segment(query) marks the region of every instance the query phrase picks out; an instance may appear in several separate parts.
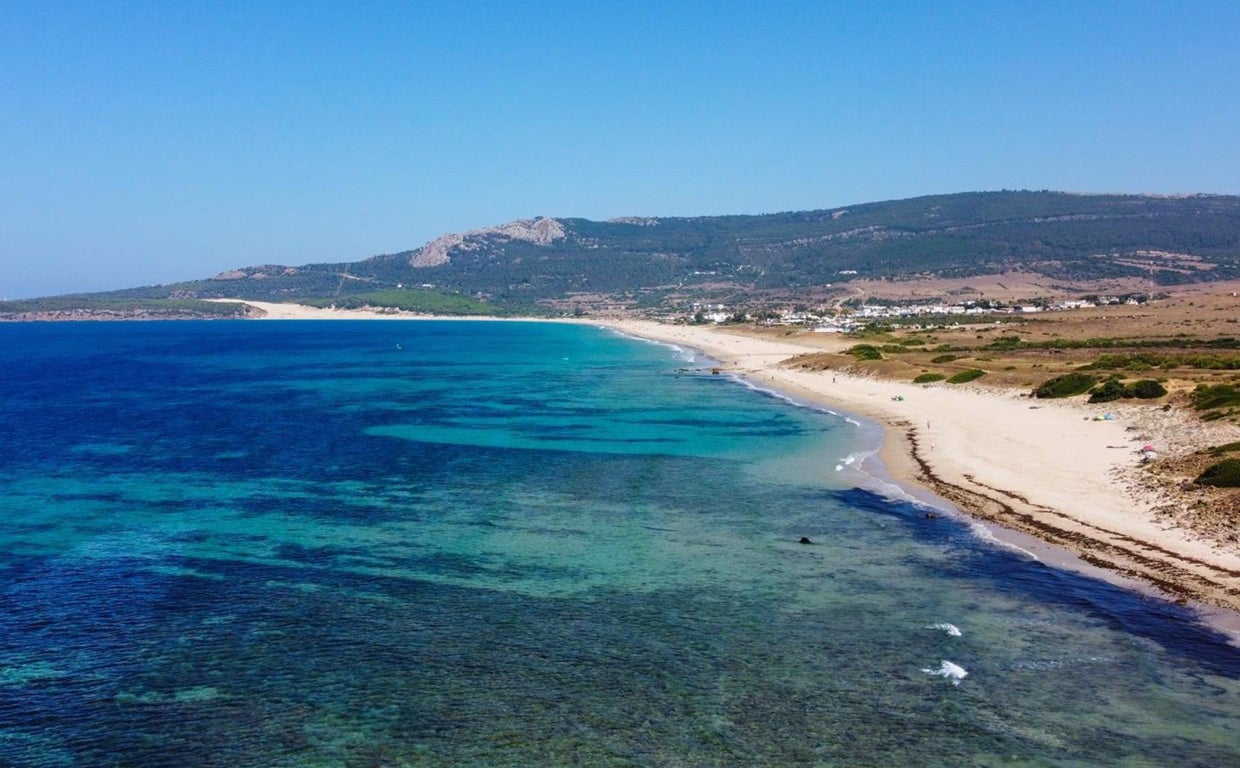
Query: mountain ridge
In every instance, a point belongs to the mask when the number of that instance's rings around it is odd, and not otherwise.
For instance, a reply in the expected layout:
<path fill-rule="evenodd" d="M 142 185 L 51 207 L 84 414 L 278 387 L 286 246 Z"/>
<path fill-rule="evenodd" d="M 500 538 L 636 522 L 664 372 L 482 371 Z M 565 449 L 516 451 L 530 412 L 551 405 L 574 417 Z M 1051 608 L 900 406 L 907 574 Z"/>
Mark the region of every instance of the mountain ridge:
<path fill-rule="evenodd" d="M 1240 196 L 1201 194 L 1166 196 L 1005 190 L 934 195 L 813 210 L 760 214 L 683 217 L 617 217 L 606 221 L 540 216 L 435 238 L 415 249 L 339 263 L 239 267 L 205 279 L 79 296 L 80 300 L 143 301 L 233 298 L 272 301 L 322 301 L 412 289 L 469 296 L 501 311 L 523 314 L 614 308 L 670 311 L 705 302 L 767 306 L 829 299 L 850 293 L 850 285 L 921 280 L 959 282 L 980 276 L 1018 273 L 1038 276 L 1048 290 L 1068 292 L 1106 286 L 1161 286 L 1240 279 Z"/>

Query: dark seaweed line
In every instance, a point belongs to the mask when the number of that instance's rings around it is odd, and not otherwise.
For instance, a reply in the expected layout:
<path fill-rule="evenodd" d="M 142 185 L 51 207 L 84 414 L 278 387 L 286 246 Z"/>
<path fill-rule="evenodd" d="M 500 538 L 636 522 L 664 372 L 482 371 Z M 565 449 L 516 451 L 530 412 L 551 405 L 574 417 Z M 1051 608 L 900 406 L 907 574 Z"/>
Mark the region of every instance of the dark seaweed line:
<path fill-rule="evenodd" d="M 911 455 L 918 467 L 923 481 L 937 493 L 980 518 L 1011 527 L 1072 551 L 1089 564 L 1152 584 L 1166 593 L 1181 599 L 1231 606 L 1216 596 L 1240 597 L 1240 590 L 1225 583 L 1225 579 L 1240 577 L 1240 573 L 1176 553 L 1120 533 L 1082 522 L 1051 508 L 1033 504 L 1020 495 L 985 485 L 966 475 L 970 482 L 996 495 L 990 495 L 946 481 L 935 474 L 921 452 L 915 431 L 911 426 L 905 432 Z M 1032 514 L 1020 511 L 996 496 L 1005 496 L 1035 509 L 1064 519 L 1097 532 L 1107 538 L 1084 535 L 1034 518 Z M 1214 578 L 1187 570 L 1171 561 L 1194 564 L 1218 576 Z M 1161 559 L 1144 553 L 1140 550 L 1157 552 L 1169 559 Z"/>

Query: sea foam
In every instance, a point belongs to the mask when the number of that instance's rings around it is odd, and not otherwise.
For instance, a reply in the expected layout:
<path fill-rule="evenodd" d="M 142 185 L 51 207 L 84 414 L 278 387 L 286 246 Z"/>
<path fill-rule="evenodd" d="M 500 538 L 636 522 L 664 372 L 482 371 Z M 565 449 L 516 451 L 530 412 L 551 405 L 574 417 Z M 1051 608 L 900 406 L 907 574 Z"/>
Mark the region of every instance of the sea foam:
<path fill-rule="evenodd" d="M 941 676 L 951 680 L 953 685 L 959 685 L 960 681 L 969 674 L 968 672 L 960 666 L 948 660 L 943 660 L 940 666 L 936 669 L 923 668 L 922 671 L 927 674 Z"/>
<path fill-rule="evenodd" d="M 954 637 L 960 637 L 962 634 L 960 630 L 954 625 L 950 623 L 937 623 L 926 627 L 929 629 L 943 630 L 947 635 Z"/>

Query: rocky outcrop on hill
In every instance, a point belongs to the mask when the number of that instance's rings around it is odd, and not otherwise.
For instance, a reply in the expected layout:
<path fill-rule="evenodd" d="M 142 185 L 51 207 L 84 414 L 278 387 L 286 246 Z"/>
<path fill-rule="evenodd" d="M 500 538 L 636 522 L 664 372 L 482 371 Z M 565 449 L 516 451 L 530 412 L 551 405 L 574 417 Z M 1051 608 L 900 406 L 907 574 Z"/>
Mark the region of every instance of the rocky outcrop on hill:
<path fill-rule="evenodd" d="M 626 224 L 636 226 L 658 226 L 658 220 L 650 217 L 623 216 L 621 217 L 616 217 L 606 220 L 606 223 L 617 224 Z"/>
<path fill-rule="evenodd" d="M 514 240 L 529 242 L 538 245 L 546 245 L 566 237 L 566 232 L 562 223 L 553 218 L 540 217 L 513 221 L 502 225 L 459 234 L 455 233 L 446 234 L 430 242 L 414 253 L 409 264 L 414 267 L 432 267 L 450 262 L 453 251 L 463 250 L 467 251 L 476 250 L 486 245 Z"/>
<path fill-rule="evenodd" d="M 297 268 L 280 265 L 264 265 L 255 267 L 249 267 L 221 272 L 209 279 L 213 281 L 222 282 L 249 279 L 264 279 L 275 276 L 290 276 L 298 274 Z"/>

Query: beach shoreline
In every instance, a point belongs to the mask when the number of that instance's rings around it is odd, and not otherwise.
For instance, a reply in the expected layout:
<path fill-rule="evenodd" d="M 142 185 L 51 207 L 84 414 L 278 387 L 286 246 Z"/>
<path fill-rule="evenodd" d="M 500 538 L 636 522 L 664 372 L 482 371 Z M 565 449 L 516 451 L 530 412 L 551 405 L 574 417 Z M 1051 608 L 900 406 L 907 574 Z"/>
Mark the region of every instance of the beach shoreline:
<path fill-rule="evenodd" d="M 1159 500 L 1139 482 L 1140 448 L 1157 421 L 1164 430 L 1172 417 L 1154 406 L 1125 404 L 1100 406 L 1032 399 L 1018 393 L 971 385 L 925 384 L 885 380 L 844 371 L 804 371 L 783 365 L 796 355 L 823 350 L 787 340 L 770 340 L 710 326 L 670 325 L 634 320 L 611 320 L 598 323 L 626 334 L 696 349 L 718 361 L 717 370 L 788 394 L 811 404 L 858 414 L 879 423 L 886 433 L 879 454 L 884 473 L 902 487 L 924 488 L 973 517 L 1052 546 L 1040 554 L 1056 558 L 1052 564 L 1147 587 L 1147 593 L 1224 609 L 1221 621 L 1233 631 L 1240 629 L 1240 551 L 1160 520 L 1150 513 Z"/>
<path fill-rule="evenodd" d="M 1089 406 L 1071 402 L 1035 400 L 1019 393 L 976 385 L 918 384 L 880 379 L 845 370 L 803 371 L 785 364 L 795 356 L 824 349 L 821 338 L 814 347 L 792 336 L 778 339 L 728 331 L 726 327 L 668 324 L 645 320 L 610 318 L 541 320 L 601 326 L 626 335 L 698 351 L 714 360 L 714 370 L 781 393 L 812 406 L 858 415 L 879 425 L 884 435 L 878 455 L 880 474 L 924 501 L 942 500 L 985 525 L 992 536 L 1031 550 L 1049 565 L 1071 569 L 1136 588 L 1149 596 L 1197 605 L 1213 624 L 1240 640 L 1240 548 L 1204 538 L 1152 514 L 1159 500 L 1140 480 L 1140 447 L 1152 431 L 1181 428 L 1176 416 L 1149 405 L 1113 404 Z M 245 301 L 266 314 L 265 319 L 454 319 L 358 310 L 339 310 Z"/>

